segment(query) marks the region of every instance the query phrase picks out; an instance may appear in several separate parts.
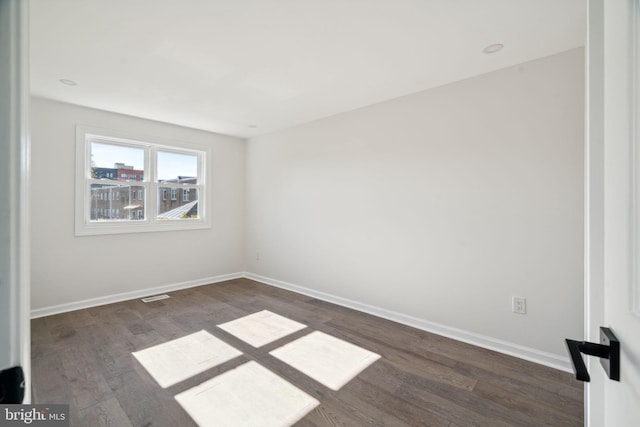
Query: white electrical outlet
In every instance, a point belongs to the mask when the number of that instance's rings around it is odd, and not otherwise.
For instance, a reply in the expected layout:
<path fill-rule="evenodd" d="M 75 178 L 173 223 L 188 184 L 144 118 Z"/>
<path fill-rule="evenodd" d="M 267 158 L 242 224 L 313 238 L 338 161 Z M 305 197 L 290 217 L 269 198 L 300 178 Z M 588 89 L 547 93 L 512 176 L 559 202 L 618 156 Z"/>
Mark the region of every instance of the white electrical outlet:
<path fill-rule="evenodd" d="M 526 314 L 526 298 L 522 297 L 514 297 L 516 296 L 512 297 L 512 311 L 513 313 L 522 314 Z"/>

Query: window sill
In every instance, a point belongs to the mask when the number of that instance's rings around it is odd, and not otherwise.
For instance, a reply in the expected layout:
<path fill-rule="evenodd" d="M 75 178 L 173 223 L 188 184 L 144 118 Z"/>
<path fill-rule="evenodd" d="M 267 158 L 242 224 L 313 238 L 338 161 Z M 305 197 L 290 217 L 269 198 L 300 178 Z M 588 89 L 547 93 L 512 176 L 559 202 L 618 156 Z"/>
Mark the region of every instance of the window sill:
<path fill-rule="evenodd" d="M 211 225 L 202 220 L 167 220 L 152 223 L 146 222 L 131 222 L 107 221 L 96 223 L 82 224 L 76 225 L 75 236 L 84 236 L 122 234 L 154 232 L 179 231 L 210 229 Z"/>

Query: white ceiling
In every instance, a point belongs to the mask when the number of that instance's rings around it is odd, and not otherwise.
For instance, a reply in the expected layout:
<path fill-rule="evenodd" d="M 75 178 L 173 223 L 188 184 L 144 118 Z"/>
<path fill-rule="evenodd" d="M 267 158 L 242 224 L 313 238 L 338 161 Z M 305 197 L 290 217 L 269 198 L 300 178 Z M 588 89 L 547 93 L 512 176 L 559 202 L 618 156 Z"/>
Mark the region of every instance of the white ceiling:
<path fill-rule="evenodd" d="M 245 138 L 300 124 L 585 45 L 586 12 L 584 0 L 170 0 L 31 0 L 31 85 L 33 95 Z M 506 47 L 494 55 L 482 54 L 483 47 L 500 42 Z M 77 86 L 63 85 L 60 79 L 77 81 Z"/>

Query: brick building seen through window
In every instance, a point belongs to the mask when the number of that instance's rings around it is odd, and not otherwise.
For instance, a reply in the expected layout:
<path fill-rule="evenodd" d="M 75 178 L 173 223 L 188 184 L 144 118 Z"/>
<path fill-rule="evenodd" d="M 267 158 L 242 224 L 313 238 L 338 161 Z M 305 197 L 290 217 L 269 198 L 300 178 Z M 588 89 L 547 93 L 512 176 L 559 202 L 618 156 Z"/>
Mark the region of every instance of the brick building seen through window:
<path fill-rule="evenodd" d="M 135 181 L 144 181 L 144 171 L 135 169 L 122 163 L 116 163 L 113 168 L 96 167 L 92 168 L 92 178 L 96 179 L 114 181 L 108 183 L 91 186 L 91 204 L 90 215 L 92 220 L 144 220 L 146 198 L 144 186 L 135 186 Z M 180 189 L 173 187 L 160 187 L 158 201 L 158 218 L 163 219 L 198 218 L 198 192 L 197 188 Z M 174 184 L 196 184 L 197 178 L 179 176 L 175 179 L 164 180 L 159 183 Z M 182 190 L 182 196 L 178 197 L 178 190 Z"/>

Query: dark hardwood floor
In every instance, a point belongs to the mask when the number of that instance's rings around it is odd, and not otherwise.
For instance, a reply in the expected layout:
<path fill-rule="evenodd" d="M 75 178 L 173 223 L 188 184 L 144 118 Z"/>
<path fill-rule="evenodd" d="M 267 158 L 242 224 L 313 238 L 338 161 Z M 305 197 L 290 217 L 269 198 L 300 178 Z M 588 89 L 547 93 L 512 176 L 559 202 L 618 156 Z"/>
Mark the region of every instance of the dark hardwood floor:
<path fill-rule="evenodd" d="M 309 426 L 583 426 L 583 386 L 569 374 L 388 321 L 302 295 L 274 288 L 244 278 L 170 293 L 171 298 L 150 303 L 134 300 L 41 318 L 32 320 L 33 403 L 70 403 L 71 426 L 153 426 L 186 427 L 196 425 L 173 397 L 179 393 L 250 360 L 255 360 L 316 398 L 321 404 L 296 425 Z M 381 358 L 338 391 L 332 391 L 268 354 L 273 349 L 307 334 L 312 330 L 322 331 L 380 354 Z M 203 329 L 242 351 L 243 355 L 167 389 L 162 389 L 130 353 Z M 310 327 L 258 349 L 254 348 L 220 329 L 217 325 L 265 309 L 306 324 Z"/>

